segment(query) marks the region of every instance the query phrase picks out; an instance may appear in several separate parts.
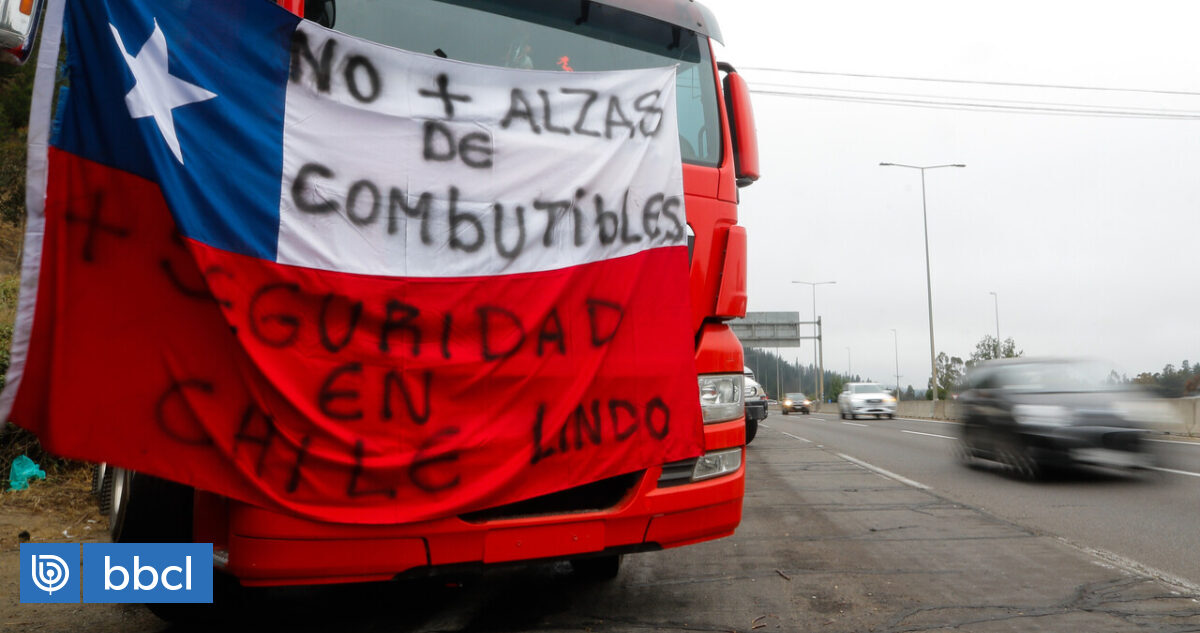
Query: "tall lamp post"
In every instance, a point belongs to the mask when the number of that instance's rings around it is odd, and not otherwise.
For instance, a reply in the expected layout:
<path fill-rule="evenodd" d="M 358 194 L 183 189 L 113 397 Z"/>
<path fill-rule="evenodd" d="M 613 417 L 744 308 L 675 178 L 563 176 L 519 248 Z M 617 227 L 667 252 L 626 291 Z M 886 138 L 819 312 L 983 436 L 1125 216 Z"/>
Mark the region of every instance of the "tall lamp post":
<path fill-rule="evenodd" d="M 936 356 L 934 337 L 934 330 L 932 310 L 932 298 L 930 264 L 927 213 L 925 178 L 925 170 L 949 167 L 964 168 L 966 164 L 947 164 L 927 166 L 919 166 L 886 162 L 881 162 L 880 166 L 899 167 L 919 170 L 921 174 L 923 219 L 924 229 L 925 254 L 927 273 L 927 293 L 930 337 L 932 390 L 932 399 L 936 404 L 937 398 L 937 389 L 938 383 L 937 379 Z"/>
<path fill-rule="evenodd" d="M 814 368 L 818 370 L 818 375 L 815 386 L 817 390 L 818 403 L 824 403 L 823 390 L 823 351 L 822 354 L 822 361 L 818 369 L 817 355 L 818 347 L 823 347 L 823 342 L 818 338 L 818 345 L 814 345 Z M 809 285 L 812 289 L 812 298 L 813 320 L 814 336 L 818 336 L 817 325 L 815 291 L 816 287 L 820 285 L 827 285 L 836 284 L 836 281 L 824 281 L 820 282 L 798 281 L 794 280 L 790 283 Z"/>
<path fill-rule="evenodd" d="M 847 354 L 848 368 L 848 377 L 852 382 L 854 378 L 852 371 L 851 354 L 851 347 L 846 347 Z"/>
<path fill-rule="evenodd" d="M 896 370 L 895 379 L 896 377 L 896 399 L 900 401 L 901 390 L 899 380 L 900 380 L 900 376 L 898 368 L 898 339 L 897 330 L 893 328 L 892 331 L 894 338 L 895 364 Z"/>
<path fill-rule="evenodd" d="M 997 293 L 993 291 L 988 292 L 994 297 L 995 311 L 996 335 L 996 342 L 995 357 L 1000 359 L 1000 353 L 1001 347 L 998 314 L 998 297 Z"/>

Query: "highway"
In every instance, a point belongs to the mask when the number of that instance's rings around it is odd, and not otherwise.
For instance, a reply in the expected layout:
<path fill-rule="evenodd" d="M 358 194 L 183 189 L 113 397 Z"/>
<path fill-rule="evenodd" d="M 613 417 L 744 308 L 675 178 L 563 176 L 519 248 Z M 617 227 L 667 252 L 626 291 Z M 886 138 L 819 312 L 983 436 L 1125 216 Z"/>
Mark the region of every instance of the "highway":
<path fill-rule="evenodd" d="M 914 419 L 877 420 L 873 419 L 843 420 L 836 414 L 793 415 L 783 416 L 774 411 L 766 422 L 771 430 L 806 441 L 893 473 L 911 485 L 925 487 L 939 496 L 979 508 L 997 516 L 1044 533 L 1059 536 L 1081 546 L 1096 548 L 1200 586 L 1200 443 L 1161 438 L 1152 441 L 1161 465 L 1154 472 L 1126 473 L 1092 469 L 1053 475 L 1041 481 L 1028 482 L 1007 477 L 995 465 L 984 463 L 970 469 L 957 462 L 952 451 L 957 435 L 957 423 Z"/>
<path fill-rule="evenodd" d="M 566 562 L 448 573 L 428 580 L 247 591 L 221 622 L 197 624 L 194 630 L 394 633 L 573 632 L 927 632 L 1200 631 L 1200 528 L 1200 480 L 1196 476 L 1200 445 L 1162 442 L 1165 470 L 1133 476 L 1093 473 L 1072 475 L 1042 482 L 1020 482 L 987 468 L 969 469 L 952 459 L 954 424 L 915 419 L 842 421 L 835 415 L 783 416 L 773 411 L 746 452 L 746 492 L 742 524 L 732 537 L 681 548 L 627 556 L 618 578 L 596 582 L 575 577 Z M 0 630 L 76 633 L 162 633 L 175 630 L 138 605 L 19 605 L 10 593 L 0 604 Z M 0 553 L 12 570 L 18 568 L 16 547 Z"/>

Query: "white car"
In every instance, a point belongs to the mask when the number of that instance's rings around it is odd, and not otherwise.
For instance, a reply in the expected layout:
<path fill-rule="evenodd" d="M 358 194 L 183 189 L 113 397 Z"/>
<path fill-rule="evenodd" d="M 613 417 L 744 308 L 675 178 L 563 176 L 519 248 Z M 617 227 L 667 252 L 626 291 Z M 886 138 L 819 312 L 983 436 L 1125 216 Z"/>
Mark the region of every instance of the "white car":
<path fill-rule="evenodd" d="M 859 415 L 874 415 L 878 418 L 893 418 L 897 407 L 897 401 L 894 396 L 877 383 L 867 383 L 856 382 L 845 384 L 842 392 L 837 399 L 842 419 L 857 419 Z"/>

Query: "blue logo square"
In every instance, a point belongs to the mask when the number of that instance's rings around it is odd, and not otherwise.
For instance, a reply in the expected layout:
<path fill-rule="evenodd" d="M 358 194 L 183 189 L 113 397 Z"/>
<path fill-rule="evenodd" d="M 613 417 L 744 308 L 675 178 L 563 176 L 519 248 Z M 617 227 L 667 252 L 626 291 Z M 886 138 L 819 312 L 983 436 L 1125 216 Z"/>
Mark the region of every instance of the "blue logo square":
<path fill-rule="evenodd" d="M 80 545 L 73 543 L 42 544 L 24 543 L 20 545 L 21 566 L 20 603 L 80 603 Z"/>
<path fill-rule="evenodd" d="M 83 601 L 89 603 L 211 603 L 213 599 L 213 545 L 209 543 L 85 543 L 82 547 L 81 580 Z"/>

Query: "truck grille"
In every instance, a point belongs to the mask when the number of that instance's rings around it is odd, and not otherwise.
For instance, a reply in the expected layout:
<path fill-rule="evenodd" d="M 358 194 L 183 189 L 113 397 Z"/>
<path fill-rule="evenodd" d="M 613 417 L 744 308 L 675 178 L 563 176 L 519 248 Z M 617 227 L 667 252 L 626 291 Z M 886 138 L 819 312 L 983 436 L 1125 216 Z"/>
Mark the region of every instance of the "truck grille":
<path fill-rule="evenodd" d="M 643 478 L 645 471 L 639 471 L 632 473 L 610 478 L 569 489 L 501 506 L 459 515 L 459 518 L 470 523 L 482 523 L 495 520 L 523 518 L 559 514 L 589 512 L 605 510 L 616 506 Z"/>

